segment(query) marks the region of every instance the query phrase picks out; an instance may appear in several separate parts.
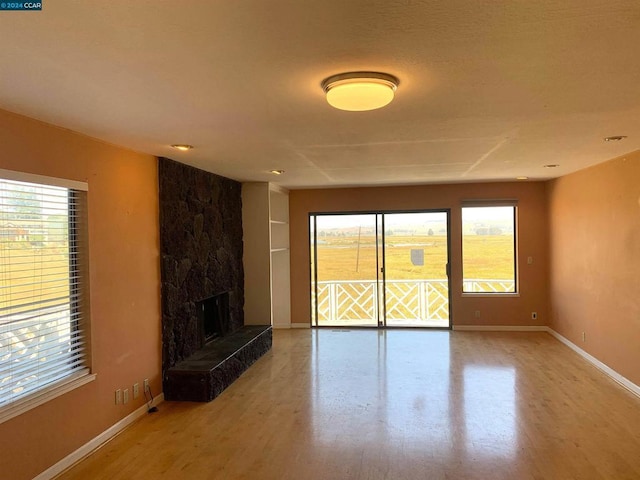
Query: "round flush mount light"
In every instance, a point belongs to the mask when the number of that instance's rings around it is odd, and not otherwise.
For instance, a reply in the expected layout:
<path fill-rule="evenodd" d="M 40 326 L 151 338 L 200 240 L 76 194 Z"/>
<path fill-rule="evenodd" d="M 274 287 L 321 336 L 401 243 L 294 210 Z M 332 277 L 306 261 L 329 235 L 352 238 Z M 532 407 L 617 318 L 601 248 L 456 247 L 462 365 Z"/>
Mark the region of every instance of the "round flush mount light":
<path fill-rule="evenodd" d="M 528 180 L 528 177 L 526 176 L 519 176 L 515 178 L 517 179 L 515 180 L 519 180 L 523 181 L 524 180 Z"/>
<path fill-rule="evenodd" d="M 285 171 L 280 169 L 275 169 L 268 171 L 272 174 L 277 175 L 281 175 L 285 173 Z"/>
<path fill-rule="evenodd" d="M 350 72 L 332 76 L 322 81 L 322 87 L 326 95 L 327 102 L 335 108 L 348 111 L 365 111 L 377 109 L 388 105 L 393 99 L 399 82 L 397 78 L 389 74 L 374 72 Z"/>
<path fill-rule="evenodd" d="M 184 144 L 174 144 L 170 146 L 173 148 L 182 151 L 188 151 L 194 148 L 192 145 Z"/>
<path fill-rule="evenodd" d="M 608 142 L 615 141 L 620 141 L 627 138 L 627 136 L 621 135 L 617 136 L 612 136 L 606 137 L 605 136 L 604 141 Z"/>

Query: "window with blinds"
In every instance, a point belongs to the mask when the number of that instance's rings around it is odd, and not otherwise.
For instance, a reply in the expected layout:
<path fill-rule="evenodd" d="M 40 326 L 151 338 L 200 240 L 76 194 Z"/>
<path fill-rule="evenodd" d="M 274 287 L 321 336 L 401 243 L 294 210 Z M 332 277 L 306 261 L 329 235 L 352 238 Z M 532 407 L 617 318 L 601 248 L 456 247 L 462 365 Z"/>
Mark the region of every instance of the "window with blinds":
<path fill-rule="evenodd" d="M 71 379 L 88 373 L 88 343 L 86 335 L 86 318 L 83 298 L 84 260 L 84 243 L 86 227 L 86 191 L 53 184 L 32 183 L 8 178 L 0 177 L 0 410 Z M 67 182 L 75 184 L 84 186 L 78 182 Z"/>

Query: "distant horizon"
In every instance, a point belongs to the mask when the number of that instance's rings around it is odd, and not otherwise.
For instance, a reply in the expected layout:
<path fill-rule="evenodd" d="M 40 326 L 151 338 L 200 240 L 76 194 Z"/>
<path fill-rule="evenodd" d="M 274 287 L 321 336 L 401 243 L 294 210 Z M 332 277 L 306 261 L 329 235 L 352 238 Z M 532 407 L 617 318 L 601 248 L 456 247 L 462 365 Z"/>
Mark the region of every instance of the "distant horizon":
<path fill-rule="evenodd" d="M 371 233 L 376 231 L 376 220 L 378 216 L 384 215 L 384 224 L 385 232 L 401 230 L 409 231 L 413 230 L 412 235 L 422 231 L 426 232 L 430 229 L 434 232 L 447 230 L 447 221 L 446 212 L 429 212 L 389 213 L 382 214 L 371 213 L 353 214 L 316 214 L 316 226 L 319 231 L 350 231 L 362 228 Z M 463 228 L 464 232 L 479 227 L 500 227 L 504 233 L 513 233 L 513 227 L 512 207 L 474 207 L 463 210 Z"/>

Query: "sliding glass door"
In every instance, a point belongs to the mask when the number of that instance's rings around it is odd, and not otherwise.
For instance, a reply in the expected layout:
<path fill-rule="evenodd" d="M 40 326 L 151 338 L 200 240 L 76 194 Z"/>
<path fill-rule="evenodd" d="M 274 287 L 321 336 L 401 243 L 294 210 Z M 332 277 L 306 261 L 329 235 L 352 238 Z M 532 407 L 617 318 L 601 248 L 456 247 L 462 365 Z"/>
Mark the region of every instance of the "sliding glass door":
<path fill-rule="evenodd" d="M 379 267 L 378 214 L 359 214 L 357 215 L 315 215 L 311 217 L 312 245 L 313 273 L 316 278 L 312 278 L 314 305 L 315 325 L 328 326 L 377 326 L 379 321 Z"/>
<path fill-rule="evenodd" d="M 428 212 L 379 212 L 352 214 L 310 214 L 312 321 L 313 326 L 385 327 L 449 327 L 448 234 L 448 211 L 432 211 Z"/>
<path fill-rule="evenodd" d="M 387 326 L 426 327 L 449 327 L 449 292 L 447 271 L 448 257 L 447 212 L 420 212 L 418 213 L 388 213 L 383 215 L 384 225 L 384 312 Z"/>

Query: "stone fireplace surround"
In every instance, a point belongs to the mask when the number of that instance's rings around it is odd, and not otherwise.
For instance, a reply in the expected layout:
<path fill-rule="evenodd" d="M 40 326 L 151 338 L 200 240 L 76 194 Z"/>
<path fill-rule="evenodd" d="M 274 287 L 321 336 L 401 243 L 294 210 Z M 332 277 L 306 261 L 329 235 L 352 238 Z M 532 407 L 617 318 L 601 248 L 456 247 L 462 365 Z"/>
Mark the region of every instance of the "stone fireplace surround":
<path fill-rule="evenodd" d="M 160 229 L 162 308 L 163 391 L 167 400 L 211 401 L 253 363 L 271 348 L 271 326 L 244 326 L 244 288 L 241 183 L 164 158 L 159 158 Z M 205 343 L 202 315 L 198 310 L 198 303 L 222 292 L 228 293 L 228 335 Z"/>

